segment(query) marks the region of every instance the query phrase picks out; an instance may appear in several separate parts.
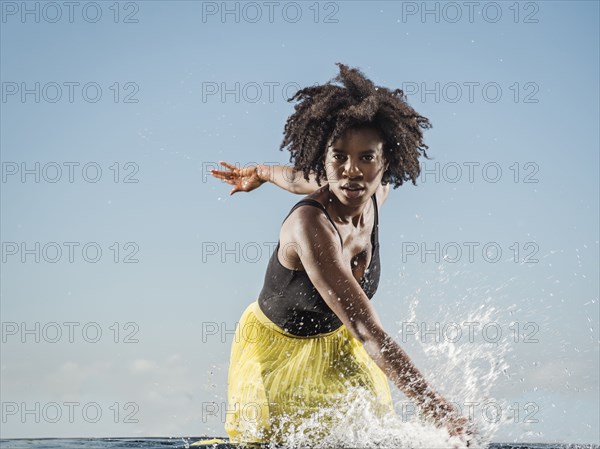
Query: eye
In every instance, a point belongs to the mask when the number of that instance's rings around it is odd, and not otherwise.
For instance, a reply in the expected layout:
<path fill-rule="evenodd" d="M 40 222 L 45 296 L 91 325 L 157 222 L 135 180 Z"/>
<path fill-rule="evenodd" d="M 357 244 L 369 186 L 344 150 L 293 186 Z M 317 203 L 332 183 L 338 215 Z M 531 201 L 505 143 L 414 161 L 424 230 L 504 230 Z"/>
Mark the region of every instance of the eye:
<path fill-rule="evenodd" d="M 343 160 L 343 159 L 345 156 L 341 154 L 335 154 L 331 157 L 333 157 L 333 159 L 338 160 Z M 341 159 L 338 159 L 339 158 Z"/>
<path fill-rule="evenodd" d="M 372 155 L 365 155 L 364 157 L 369 159 L 366 160 L 370 161 L 374 160 L 374 156 Z"/>

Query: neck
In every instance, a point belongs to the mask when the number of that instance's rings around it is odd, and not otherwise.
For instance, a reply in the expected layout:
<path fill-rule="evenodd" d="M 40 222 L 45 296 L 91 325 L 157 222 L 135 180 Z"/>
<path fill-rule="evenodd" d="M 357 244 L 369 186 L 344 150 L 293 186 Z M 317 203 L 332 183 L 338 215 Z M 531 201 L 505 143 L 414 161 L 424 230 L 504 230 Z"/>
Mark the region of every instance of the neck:
<path fill-rule="evenodd" d="M 363 220 L 363 214 L 368 204 L 368 200 L 362 204 L 355 206 L 349 206 L 342 203 L 336 196 L 329 191 L 328 195 L 329 201 L 328 199 L 327 209 L 330 215 L 335 220 L 343 224 L 351 224 L 357 228 Z"/>

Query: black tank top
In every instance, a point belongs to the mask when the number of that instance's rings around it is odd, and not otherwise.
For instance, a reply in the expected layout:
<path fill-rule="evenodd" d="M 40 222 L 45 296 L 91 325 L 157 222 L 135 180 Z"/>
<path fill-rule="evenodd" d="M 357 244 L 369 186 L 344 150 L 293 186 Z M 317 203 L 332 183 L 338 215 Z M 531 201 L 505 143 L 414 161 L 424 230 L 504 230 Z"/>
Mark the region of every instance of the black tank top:
<path fill-rule="evenodd" d="M 291 270 L 281 265 L 277 256 L 280 242 L 277 246 L 270 259 L 268 264 L 263 286 L 257 301 L 262 312 L 273 322 L 288 333 L 300 336 L 312 336 L 333 331 L 341 326 L 342 322 L 321 297 L 305 271 Z M 372 255 L 369 265 L 359 283 L 366 295 L 371 299 L 377 290 L 380 276 L 380 268 L 378 234 L 378 209 L 375 195 L 372 196 L 375 214 L 373 230 L 371 235 Z M 302 205 L 309 205 L 321 208 L 337 230 L 337 228 L 323 205 L 314 199 L 304 199 L 295 204 L 283 221 L 298 207 Z"/>

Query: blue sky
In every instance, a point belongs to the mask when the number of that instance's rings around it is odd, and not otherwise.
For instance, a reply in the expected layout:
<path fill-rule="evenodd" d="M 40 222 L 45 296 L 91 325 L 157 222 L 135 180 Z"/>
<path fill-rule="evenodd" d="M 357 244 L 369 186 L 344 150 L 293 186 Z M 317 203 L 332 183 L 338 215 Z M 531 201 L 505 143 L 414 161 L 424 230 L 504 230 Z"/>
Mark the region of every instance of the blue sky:
<path fill-rule="evenodd" d="M 427 2 L 426 8 L 440 13 L 422 15 L 423 2 L 277 2 L 272 11 L 263 3 L 226 3 L 232 13 L 222 16 L 222 2 L 171 1 L 107 2 L 75 7 L 3 1 L 1 29 L 2 271 L 1 277 L 3 437 L 84 436 L 154 436 L 225 435 L 220 420 L 205 413 L 208 402 L 224 403 L 231 331 L 246 305 L 257 298 L 282 219 L 299 197 L 267 184 L 255 192 L 228 197 L 229 186 L 208 176 L 218 162 L 288 164 L 288 154 L 279 151 L 284 123 L 294 106 L 283 99 L 299 87 L 328 81 L 337 74 L 336 61 L 360 68 L 375 84 L 406 90 L 409 103 L 434 125 L 424 133 L 430 157 L 416 186 L 406 184 L 392 192 L 380 215 L 382 279 L 373 302 L 388 331 L 396 337 L 409 318 L 427 323 L 464 322 L 467 316 L 487 317 L 504 331 L 497 347 L 469 343 L 464 348 L 485 358 L 498 352 L 511 368 L 482 390 L 522 413 L 499 428 L 494 441 L 598 442 L 598 239 L 598 78 L 598 2 L 479 2 L 471 12 L 461 3 Z M 447 367 L 411 339 L 402 345 L 444 392 L 460 401 L 459 377 L 441 375 Z M 523 423 L 524 404 L 535 404 L 537 423 Z M 97 421 L 79 412 L 87 405 L 103 412 Z M 65 401 L 80 403 L 70 423 Z M 536 342 L 513 341 L 515 331 L 522 337 L 534 332 Z M 63 416 L 51 423 L 54 402 Z M 502 252 L 496 261 L 481 248 Z M 23 15 L 23 5 L 35 12 Z M 22 408 L 35 410 L 21 417 Z"/>

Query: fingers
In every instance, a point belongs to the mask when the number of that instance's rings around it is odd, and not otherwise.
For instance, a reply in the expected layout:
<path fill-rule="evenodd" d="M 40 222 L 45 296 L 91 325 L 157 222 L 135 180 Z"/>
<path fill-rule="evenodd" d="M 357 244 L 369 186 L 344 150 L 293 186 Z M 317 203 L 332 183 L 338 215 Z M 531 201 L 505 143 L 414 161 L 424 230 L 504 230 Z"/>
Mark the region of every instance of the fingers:
<path fill-rule="evenodd" d="M 223 161 L 219 161 L 220 164 L 231 170 L 235 170 L 238 168 L 233 165 Z"/>
<path fill-rule="evenodd" d="M 227 172 L 226 172 L 211 170 L 211 175 L 216 178 L 223 180 L 226 180 L 231 178 L 231 173 Z"/>
<path fill-rule="evenodd" d="M 211 170 L 211 175 L 216 178 L 227 181 L 230 181 L 235 176 L 230 172 L 217 171 Z"/>
<path fill-rule="evenodd" d="M 239 180 L 236 175 L 231 172 L 227 172 L 214 170 L 211 170 L 211 174 L 216 178 L 221 180 L 229 184 L 233 185 L 237 185 L 239 181 Z"/>
<path fill-rule="evenodd" d="M 230 196 L 239 191 L 248 191 L 247 184 L 249 180 L 244 180 L 244 176 L 237 167 L 224 161 L 219 161 L 219 163 L 231 171 L 217 170 L 211 169 L 210 171 L 212 176 L 218 179 L 220 179 L 234 186 L 234 188 L 230 192 Z M 239 183 L 242 182 L 242 185 Z"/>
<path fill-rule="evenodd" d="M 227 176 L 231 176 L 233 173 L 230 171 L 217 170 L 211 169 L 210 171 L 212 175 Z"/>
<path fill-rule="evenodd" d="M 238 182 L 230 177 L 225 176 L 221 176 L 213 174 L 213 176 L 223 181 L 232 185 L 236 185 L 237 183 Z"/>

